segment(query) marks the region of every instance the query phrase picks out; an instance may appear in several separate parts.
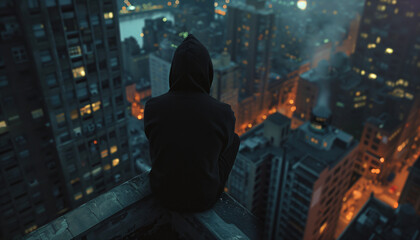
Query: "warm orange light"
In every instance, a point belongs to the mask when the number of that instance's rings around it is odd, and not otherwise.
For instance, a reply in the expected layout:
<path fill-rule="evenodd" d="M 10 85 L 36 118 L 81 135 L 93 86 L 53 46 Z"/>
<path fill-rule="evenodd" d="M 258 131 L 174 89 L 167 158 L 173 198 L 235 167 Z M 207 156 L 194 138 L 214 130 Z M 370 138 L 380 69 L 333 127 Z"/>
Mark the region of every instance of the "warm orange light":
<path fill-rule="evenodd" d="M 97 140 L 95 140 L 92 142 L 96 145 L 98 143 Z"/>
<path fill-rule="evenodd" d="M 224 189 L 224 192 L 228 193 L 226 192 L 228 192 L 228 188 L 226 186 Z"/>
<path fill-rule="evenodd" d="M 292 112 L 296 111 L 296 106 L 292 106 L 291 109 Z"/>
<path fill-rule="evenodd" d="M 267 117 L 268 116 L 264 115 L 263 114 L 262 119 L 266 120 L 264 119 L 267 119 Z"/>
<path fill-rule="evenodd" d="M 248 126 L 247 124 L 248 128 L 252 128 L 252 124 L 248 124 Z"/>
<path fill-rule="evenodd" d="M 375 174 L 379 174 L 380 173 L 380 169 L 371 169 L 371 173 Z"/>
<path fill-rule="evenodd" d="M 393 205 L 394 208 L 398 208 L 399 205 L 398 202 L 395 202 Z"/>
<path fill-rule="evenodd" d="M 290 99 L 289 102 L 289 104 L 294 104 L 294 100 L 292 99 Z"/>
<path fill-rule="evenodd" d="M 381 157 L 380 160 L 381 164 L 382 163 L 385 161 L 384 157 Z"/>
<path fill-rule="evenodd" d="M 140 120 L 143 118 L 142 115 L 138 115 L 137 118 Z"/>
<path fill-rule="evenodd" d="M 172 5 L 172 2 L 168 2 L 167 5 L 170 6 Z"/>
<path fill-rule="evenodd" d="M 116 158 L 112 160 L 112 166 L 114 167 L 118 165 L 119 163 L 119 158 Z"/>
<path fill-rule="evenodd" d="M 223 9 L 226 9 L 227 7 L 227 5 L 225 3 L 223 6 Z"/>

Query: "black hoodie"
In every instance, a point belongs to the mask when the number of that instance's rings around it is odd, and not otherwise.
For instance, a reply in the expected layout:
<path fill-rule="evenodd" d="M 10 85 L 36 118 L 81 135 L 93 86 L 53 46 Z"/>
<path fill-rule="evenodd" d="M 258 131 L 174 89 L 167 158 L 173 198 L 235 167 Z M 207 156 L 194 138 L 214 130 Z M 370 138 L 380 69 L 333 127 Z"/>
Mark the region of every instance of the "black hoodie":
<path fill-rule="evenodd" d="M 163 205 L 172 210 L 187 211 L 201 211 L 212 207 L 220 194 L 224 184 L 220 179 L 219 166 L 219 158 L 232 144 L 234 140 L 235 117 L 229 105 L 220 102 L 211 97 L 209 93 L 213 78 L 213 67 L 208 51 L 194 36 L 189 35 L 177 49 L 173 58 L 169 80 L 170 88 L 169 93 L 150 99 L 145 106 L 145 132 L 150 144 L 150 155 L 152 162 L 152 169 L 150 173 L 151 189 L 156 199 Z"/>

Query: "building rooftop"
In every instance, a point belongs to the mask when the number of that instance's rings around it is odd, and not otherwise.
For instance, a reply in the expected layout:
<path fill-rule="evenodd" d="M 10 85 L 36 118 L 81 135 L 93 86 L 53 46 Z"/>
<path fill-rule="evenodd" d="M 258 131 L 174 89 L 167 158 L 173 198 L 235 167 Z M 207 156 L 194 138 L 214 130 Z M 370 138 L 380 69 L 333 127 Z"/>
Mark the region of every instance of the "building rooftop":
<path fill-rule="evenodd" d="M 279 125 L 288 124 L 290 124 L 290 119 L 288 118 L 284 115 L 281 114 L 277 112 L 273 114 L 268 117 L 267 120 L 268 120 Z"/>
<path fill-rule="evenodd" d="M 306 122 L 296 130 L 295 134 L 292 134 L 286 142 L 287 150 L 286 154 L 298 161 L 306 162 L 311 165 L 319 165 L 320 167 L 313 168 L 323 170 L 322 166 L 330 165 L 330 169 L 337 164 L 345 156 L 356 147 L 358 143 L 354 140 L 352 136 L 338 129 L 328 126 L 328 131 L 325 133 L 319 133 L 315 132 L 311 129 L 310 122 Z M 309 158 L 313 160 L 309 161 L 303 161 Z"/>
<path fill-rule="evenodd" d="M 369 117 L 366 121 L 376 126 L 381 129 L 384 129 L 385 131 L 392 132 L 396 129 L 401 125 L 401 121 L 387 113 L 383 113 L 378 117 Z"/>
<path fill-rule="evenodd" d="M 247 210 L 227 194 L 223 194 L 219 200 L 213 208 L 205 212 L 184 214 L 170 211 L 160 207 L 151 194 L 148 172 L 132 179 L 95 198 L 66 214 L 43 226 L 25 237 L 26 240 L 65 239 L 171 239 L 258 239 L 261 235 L 262 224 Z"/>
<path fill-rule="evenodd" d="M 416 240 L 420 239 L 420 216 L 416 215 L 414 209 L 411 205 L 405 204 L 400 205 L 396 210 L 372 196 L 370 198 L 365 204 L 354 219 L 350 223 L 337 240 L 363 239 L 388 240 L 393 240 L 397 239 L 402 240 Z"/>

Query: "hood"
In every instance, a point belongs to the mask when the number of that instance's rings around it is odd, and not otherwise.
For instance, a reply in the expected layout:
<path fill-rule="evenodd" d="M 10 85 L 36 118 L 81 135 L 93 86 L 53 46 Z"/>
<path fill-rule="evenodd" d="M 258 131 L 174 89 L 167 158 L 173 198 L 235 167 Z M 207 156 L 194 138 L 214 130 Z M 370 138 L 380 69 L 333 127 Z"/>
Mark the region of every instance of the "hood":
<path fill-rule="evenodd" d="M 213 65 L 209 54 L 207 50 L 191 33 L 176 50 L 173 57 L 169 79 L 170 92 L 176 91 L 189 92 L 201 92 L 209 94 L 213 78 Z"/>

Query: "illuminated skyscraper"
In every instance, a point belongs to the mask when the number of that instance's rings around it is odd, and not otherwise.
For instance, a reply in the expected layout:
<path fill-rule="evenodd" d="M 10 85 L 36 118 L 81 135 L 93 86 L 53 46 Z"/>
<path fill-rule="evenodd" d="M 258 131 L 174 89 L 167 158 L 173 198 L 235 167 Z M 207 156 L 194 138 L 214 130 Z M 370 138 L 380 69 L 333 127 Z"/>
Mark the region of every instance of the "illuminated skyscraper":
<path fill-rule="evenodd" d="M 349 134 L 330 126 L 330 111 L 326 108 L 317 106 L 313 111 L 311 120 L 305 123 L 289 136 L 283 147 L 284 155 L 283 161 L 274 162 L 271 168 L 275 173 L 270 181 L 270 190 L 266 222 L 266 239 L 332 239 L 336 228 L 343 197 L 349 186 L 352 172 L 352 168 L 358 144 Z"/>
<path fill-rule="evenodd" d="M 233 3 L 228 6 L 227 21 L 227 40 L 226 45 L 233 61 L 239 64 L 242 74 L 240 80 L 242 87 L 241 92 L 241 96 L 248 96 L 256 94 L 262 96 L 267 89 L 268 79 L 270 71 L 270 57 L 273 39 L 274 21 L 274 15 L 272 11 L 265 8 L 265 1 L 261 0 L 247 0 L 246 3 Z M 262 99 L 259 105 L 263 105 Z"/>
<path fill-rule="evenodd" d="M 420 87 L 420 82 L 417 77 L 420 72 L 420 61 L 418 57 L 420 54 L 420 38 L 418 37 L 420 33 L 420 6 L 417 1 L 405 0 L 392 0 L 388 1 L 374 0 L 365 1 L 365 6 L 358 37 L 356 50 L 353 58 L 354 70 L 362 76 L 364 81 L 374 88 L 388 87 L 387 91 L 395 97 L 413 99 L 414 92 Z"/>
<path fill-rule="evenodd" d="M 132 164 L 130 160 L 124 88 L 120 65 L 120 41 L 118 19 L 115 0 L 92 1 L 52 0 L 40 1 L 36 0 L 20 1 L 2 0 L 0 4 L 0 109 L 0 151 L 1 187 L 0 200 L 1 204 L 0 239 L 10 239 L 31 231 L 67 211 L 108 190 L 132 176 Z"/>

